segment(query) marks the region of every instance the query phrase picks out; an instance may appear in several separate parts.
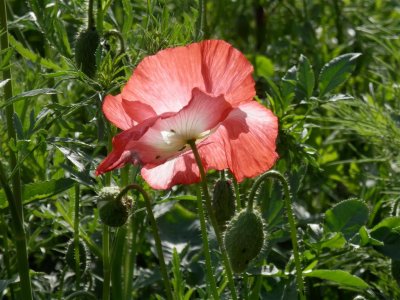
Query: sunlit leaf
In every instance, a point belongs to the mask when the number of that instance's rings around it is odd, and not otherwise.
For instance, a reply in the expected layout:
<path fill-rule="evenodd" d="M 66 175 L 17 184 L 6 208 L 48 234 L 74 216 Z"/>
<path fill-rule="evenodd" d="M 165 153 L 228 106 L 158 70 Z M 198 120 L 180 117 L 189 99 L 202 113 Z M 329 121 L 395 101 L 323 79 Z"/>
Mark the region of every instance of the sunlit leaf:
<path fill-rule="evenodd" d="M 348 287 L 360 289 L 366 289 L 370 287 L 365 281 L 358 277 L 353 275 L 346 271 L 340 270 L 317 270 L 302 274 L 306 277 L 313 277 L 321 279 L 326 280 L 332 281 L 339 285 L 343 287 Z"/>
<path fill-rule="evenodd" d="M 360 53 L 348 53 L 335 58 L 325 64 L 320 73 L 319 78 L 319 92 L 321 97 L 334 89 L 343 83 L 349 78 L 355 67 L 355 63 L 357 58 L 362 54 Z"/>

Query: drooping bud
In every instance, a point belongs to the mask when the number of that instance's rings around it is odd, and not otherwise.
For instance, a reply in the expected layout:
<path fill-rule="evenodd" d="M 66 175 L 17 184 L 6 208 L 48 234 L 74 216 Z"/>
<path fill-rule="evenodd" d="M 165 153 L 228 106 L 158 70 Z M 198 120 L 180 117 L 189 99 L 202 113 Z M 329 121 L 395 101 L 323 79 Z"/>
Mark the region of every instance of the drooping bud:
<path fill-rule="evenodd" d="M 214 187 L 212 201 L 212 207 L 219 227 L 221 231 L 225 231 L 226 224 L 233 216 L 235 212 L 235 198 L 231 182 L 226 180 L 218 180 Z"/>
<path fill-rule="evenodd" d="M 78 68 L 89 77 L 93 78 L 95 76 L 97 67 L 96 62 L 96 51 L 100 43 L 100 37 L 95 27 L 93 27 L 80 32 L 77 38 L 75 48 L 75 61 Z"/>
<path fill-rule="evenodd" d="M 224 241 L 232 269 L 236 273 L 241 273 L 246 269 L 251 260 L 257 257 L 263 248 L 265 236 L 263 220 L 259 212 L 246 209 L 235 215 L 233 219 L 229 223 L 225 232 Z"/>
<path fill-rule="evenodd" d="M 73 270 L 76 268 L 77 254 L 75 250 L 75 243 L 73 239 L 72 239 L 68 242 L 67 249 L 65 256 L 66 262 L 69 267 Z M 78 246 L 79 254 L 79 259 L 80 273 L 84 273 L 87 267 L 88 259 L 88 254 L 89 256 L 88 250 L 86 246 L 83 242 L 79 240 Z"/>
<path fill-rule="evenodd" d="M 117 196 L 118 196 L 120 192 L 120 188 L 114 186 L 112 187 L 105 187 L 99 192 L 98 197 L 98 202 L 99 216 L 103 223 L 109 226 L 114 227 L 120 227 L 124 225 L 128 219 L 132 201 L 131 197 L 127 196 L 123 196 L 120 200 Z"/>

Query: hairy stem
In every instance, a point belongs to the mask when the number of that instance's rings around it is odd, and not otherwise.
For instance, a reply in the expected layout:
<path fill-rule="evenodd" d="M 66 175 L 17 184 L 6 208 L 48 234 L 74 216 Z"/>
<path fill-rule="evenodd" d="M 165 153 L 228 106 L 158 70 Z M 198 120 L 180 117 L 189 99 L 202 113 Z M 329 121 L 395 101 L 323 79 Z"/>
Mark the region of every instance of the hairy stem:
<path fill-rule="evenodd" d="M 80 203 L 79 205 L 80 195 L 80 188 L 78 183 L 76 183 L 75 186 L 74 208 L 74 248 L 75 268 L 75 273 L 76 277 L 75 286 L 76 290 L 78 291 L 80 287 L 80 257 L 79 236 L 79 211 Z"/>
<path fill-rule="evenodd" d="M 201 192 L 199 188 L 197 190 L 197 204 L 199 217 L 200 221 L 204 252 L 206 263 L 206 272 L 208 281 L 210 285 L 212 295 L 215 300 L 218 300 L 219 298 L 218 292 L 215 280 L 211 262 L 211 258 L 209 246 L 207 230 L 206 226 L 206 222 L 203 205 Z"/>
<path fill-rule="evenodd" d="M 248 205 L 248 209 L 253 210 L 253 205 L 254 199 L 256 192 L 263 181 L 268 178 L 274 179 L 278 180 L 281 184 L 284 190 L 284 197 L 288 220 L 290 228 L 290 232 L 292 244 L 295 263 L 296 273 L 296 282 L 299 295 L 301 300 L 305 299 L 304 283 L 302 275 L 302 270 L 299 249 L 298 245 L 296 224 L 293 211 L 289 185 L 287 181 L 282 174 L 274 170 L 272 170 L 265 173 L 258 178 L 253 185 L 252 189 L 249 196 Z"/>
<path fill-rule="evenodd" d="M 198 151 L 194 139 L 188 142 L 192 150 L 197 164 L 200 172 L 201 180 L 201 184 L 203 191 L 205 199 L 205 203 L 207 208 L 208 215 L 216 235 L 219 246 L 222 256 L 226 274 L 228 279 L 228 283 L 231 293 L 232 299 L 237 299 L 237 295 L 236 290 L 233 279 L 233 274 L 228 257 L 223 240 L 222 235 L 218 227 L 218 222 L 217 224 L 216 218 L 212 209 L 211 200 L 208 190 L 206 174 Z"/>
<path fill-rule="evenodd" d="M 147 193 L 142 187 L 137 184 L 130 184 L 123 189 L 119 194 L 116 199 L 117 201 L 121 198 L 126 194 L 128 190 L 137 190 L 143 197 L 145 201 L 145 204 L 152 231 L 158 256 L 160 263 L 160 268 L 162 276 L 167 298 L 168 300 L 172 300 L 173 296 L 167 269 L 162 249 L 162 245 L 156 221 L 152 210 L 152 206 L 150 198 Z"/>

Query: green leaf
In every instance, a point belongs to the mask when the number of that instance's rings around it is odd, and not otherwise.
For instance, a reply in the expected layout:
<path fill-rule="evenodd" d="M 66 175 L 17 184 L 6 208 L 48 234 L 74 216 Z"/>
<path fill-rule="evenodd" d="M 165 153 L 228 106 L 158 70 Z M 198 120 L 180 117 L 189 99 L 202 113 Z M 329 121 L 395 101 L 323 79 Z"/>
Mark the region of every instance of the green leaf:
<path fill-rule="evenodd" d="M 324 95 L 340 85 L 346 81 L 349 77 L 353 71 L 355 67 L 355 62 L 357 58 L 362 54 L 360 53 L 348 53 L 335 58 L 323 66 L 319 76 L 319 87 L 320 97 L 324 96 Z"/>
<path fill-rule="evenodd" d="M 311 97 L 314 89 L 315 83 L 315 77 L 314 72 L 308 58 L 303 55 L 301 55 L 299 59 L 299 61 L 297 73 L 297 87 L 299 91 L 303 94 L 306 99 L 307 100 Z"/>
<path fill-rule="evenodd" d="M 365 203 L 359 200 L 354 199 L 350 199 L 341 202 L 336 205 L 325 213 L 325 222 L 328 229 L 332 232 L 342 232 L 347 241 L 350 239 L 356 234 L 357 234 L 362 226 L 365 225 L 368 220 L 369 212 L 368 208 Z"/>
<path fill-rule="evenodd" d="M 346 271 L 340 270 L 316 270 L 308 273 L 302 273 L 306 277 L 312 277 L 332 281 L 343 287 L 348 287 L 360 289 L 366 289 L 370 287 L 365 281 L 358 277 L 353 275 Z"/>
<path fill-rule="evenodd" d="M 14 37 L 11 35 L 9 35 L 9 41 L 11 46 L 15 48 L 16 51 L 22 56 L 30 61 L 38 63 L 44 67 L 55 70 L 55 71 L 59 71 L 63 70 L 63 68 L 47 59 L 41 57 L 37 54 L 24 47 L 20 42 L 16 41 Z"/>
<path fill-rule="evenodd" d="M 75 181 L 71 179 L 65 178 L 61 178 L 61 179 L 45 181 L 28 184 L 23 186 L 23 191 L 22 196 L 24 204 L 30 203 L 30 202 L 43 199 L 48 198 L 64 191 L 72 187 Z M 5 195 L 4 190 L 0 190 L 0 208 L 4 208 L 8 206 Z"/>
<path fill-rule="evenodd" d="M 380 246 L 375 246 L 375 249 L 385 255 L 395 260 L 400 260 L 400 217 L 390 217 L 385 219 L 378 224 L 372 229 L 370 233 L 371 237 L 384 243 L 384 245 Z"/>
<path fill-rule="evenodd" d="M 255 75 L 259 77 L 262 77 L 266 79 L 271 78 L 274 74 L 274 66 L 271 60 L 265 56 L 261 55 L 257 55 L 253 56 L 248 56 L 250 60 L 254 63 Z"/>
<path fill-rule="evenodd" d="M 49 88 L 44 88 L 40 89 L 36 89 L 24 92 L 8 99 L 6 102 L 1 105 L 0 104 L 0 108 L 2 108 L 20 100 L 31 97 L 35 97 L 41 95 L 47 95 L 56 94 L 59 92 L 55 89 Z"/>
<path fill-rule="evenodd" d="M 297 72 L 297 68 L 298 67 L 294 66 L 293 67 L 289 69 L 282 79 L 281 83 L 281 87 L 282 95 L 285 101 L 285 104 L 288 105 L 295 95 L 296 84 Z"/>

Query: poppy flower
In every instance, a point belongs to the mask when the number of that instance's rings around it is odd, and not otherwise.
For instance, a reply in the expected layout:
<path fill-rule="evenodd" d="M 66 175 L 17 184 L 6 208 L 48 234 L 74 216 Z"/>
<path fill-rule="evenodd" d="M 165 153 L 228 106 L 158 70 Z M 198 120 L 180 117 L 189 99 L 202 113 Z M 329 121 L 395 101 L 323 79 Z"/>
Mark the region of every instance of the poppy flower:
<path fill-rule="evenodd" d="M 278 127 L 276 115 L 253 99 L 255 95 L 255 85 L 252 77 L 253 67 L 241 52 L 222 40 L 208 40 L 186 46 L 166 49 L 143 59 L 139 64 L 120 94 L 115 96 L 107 95 L 103 103 L 103 111 L 108 120 L 123 131 L 113 138 L 113 151 L 101 162 L 96 171 L 96 176 L 131 163 L 141 165 L 141 175 L 153 189 L 167 189 L 178 184 L 189 184 L 201 181 L 199 171 L 188 141 L 195 141 L 205 169 L 230 170 L 238 181 L 259 175 L 272 167 L 278 156 L 275 150 Z"/>

